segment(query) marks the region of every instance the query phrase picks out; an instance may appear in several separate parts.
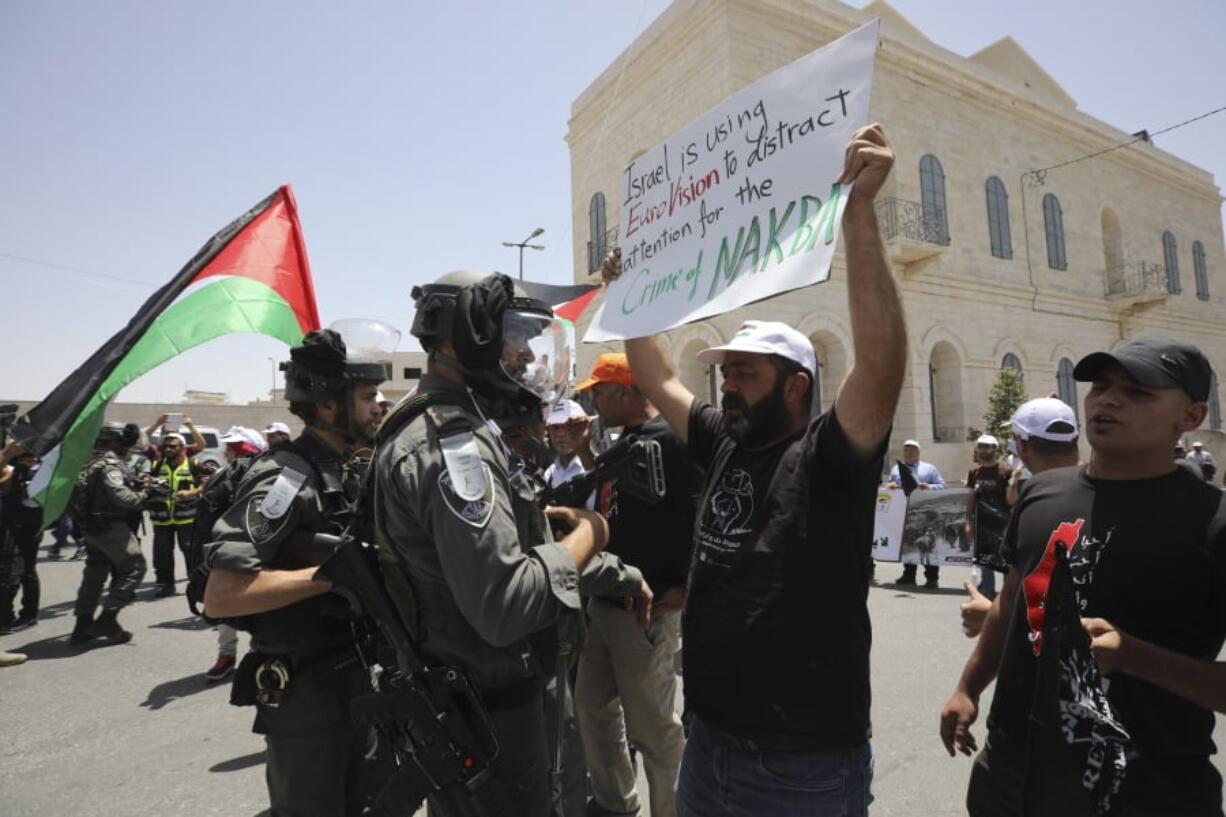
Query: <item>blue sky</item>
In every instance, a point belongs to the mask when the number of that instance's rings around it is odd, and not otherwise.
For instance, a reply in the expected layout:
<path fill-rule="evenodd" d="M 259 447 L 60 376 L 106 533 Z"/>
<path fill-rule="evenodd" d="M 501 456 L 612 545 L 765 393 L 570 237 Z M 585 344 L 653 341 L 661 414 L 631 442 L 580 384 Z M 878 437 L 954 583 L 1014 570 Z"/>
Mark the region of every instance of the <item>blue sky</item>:
<path fill-rule="evenodd" d="M 120 326 L 148 294 L 182 265 L 209 235 L 285 181 L 295 186 L 324 322 L 355 316 L 381 317 L 407 330 L 411 315 L 410 287 L 454 268 L 515 270 L 516 254 L 500 245 L 544 226 L 546 251 L 525 256 L 529 278 L 568 283 L 572 275 L 569 160 L 564 139 L 572 99 L 668 5 L 664 0 L 427 3 L 145 0 L 22 2 L 0 2 L 0 285 L 9 337 L 0 356 L 0 398 L 39 399 Z M 896 0 L 894 5 L 936 43 L 967 55 L 1009 33 L 1091 114 L 1125 130 L 1156 129 L 1226 104 L 1225 4 L 1214 0 L 1170 0 L 1160 8 L 1135 0 L 1111 2 Z M 284 358 L 284 345 L 260 336 L 223 338 L 168 363 L 123 392 L 122 400 L 176 400 L 185 387 L 229 392 L 239 402 L 266 394 L 271 379 L 269 357 Z M 1161 147 L 1226 179 L 1226 113 L 1158 139 Z"/>

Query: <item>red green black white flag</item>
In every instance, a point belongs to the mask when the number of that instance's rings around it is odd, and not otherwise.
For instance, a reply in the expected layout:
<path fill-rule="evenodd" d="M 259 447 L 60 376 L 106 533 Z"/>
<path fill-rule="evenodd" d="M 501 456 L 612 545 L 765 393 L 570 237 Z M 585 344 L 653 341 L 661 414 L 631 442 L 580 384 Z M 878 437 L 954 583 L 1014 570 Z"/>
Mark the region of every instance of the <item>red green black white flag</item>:
<path fill-rule="evenodd" d="M 125 386 L 176 355 L 216 337 L 233 333 L 257 333 L 272 336 L 292 345 L 320 324 L 308 261 L 293 195 L 289 186 L 283 186 L 213 236 L 177 274 L 146 301 L 128 323 L 11 428 L 12 437 L 44 461 L 37 478 L 31 485 L 31 494 L 42 506 L 48 522 L 62 514 L 77 474 L 90 453 L 110 400 Z"/>

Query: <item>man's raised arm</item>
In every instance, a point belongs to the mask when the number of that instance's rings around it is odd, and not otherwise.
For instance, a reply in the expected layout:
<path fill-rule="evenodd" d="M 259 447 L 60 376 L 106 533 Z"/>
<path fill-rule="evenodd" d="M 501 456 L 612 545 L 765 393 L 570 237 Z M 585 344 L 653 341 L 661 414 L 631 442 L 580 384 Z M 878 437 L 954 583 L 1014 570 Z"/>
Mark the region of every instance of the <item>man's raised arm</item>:
<path fill-rule="evenodd" d="M 874 209 L 874 199 L 888 175 L 895 157 L 886 142 L 880 125 L 874 124 L 857 131 L 848 147 L 842 183 L 853 183 L 853 189 L 844 213 L 843 228 L 847 266 L 849 306 L 855 361 L 835 400 L 835 411 L 853 449 L 865 459 L 875 453 L 890 429 L 905 373 L 907 342 L 903 309 L 883 245 Z"/>
<path fill-rule="evenodd" d="M 683 442 L 688 441 L 689 412 L 695 397 L 680 380 L 674 362 L 654 336 L 628 339 L 624 342 L 625 353 L 637 387 L 642 393 L 658 410 Z M 602 278 L 607 284 L 621 275 L 621 248 L 616 248 L 607 255 L 602 268 Z"/>

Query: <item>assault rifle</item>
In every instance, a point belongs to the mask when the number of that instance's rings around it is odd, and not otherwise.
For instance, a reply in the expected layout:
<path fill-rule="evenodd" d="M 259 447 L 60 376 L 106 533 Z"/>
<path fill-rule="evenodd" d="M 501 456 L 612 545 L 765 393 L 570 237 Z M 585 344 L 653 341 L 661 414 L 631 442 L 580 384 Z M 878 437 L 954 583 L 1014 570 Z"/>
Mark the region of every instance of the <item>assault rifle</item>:
<path fill-rule="evenodd" d="M 385 736 L 392 747 L 398 769 L 376 798 L 374 814 L 384 817 L 401 817 L 414 812 L 427 795 L 455 782 L 475 791 L 488 780 L 487 771 L 498 753 L 498 745 L 481 697 L 460 668 L 427 665 L 421 658 L 382 581 L 374 548 L 349 536 L 314 535 L 317 544 L 333 547 L 333 553 L 318 570 L 358 617 L 375 624 L 378 637 L 359 645 L 364 660 L 370 672 L 374 691 L 353 699 L 350 713 L 354 724 L 374 726 Z"/>
<path fill-rule="evenodd" d="M 658 502 L 665 496 L 666 486 L 661 447 L 658 441 L 629 434 L 596 458 L 593 469 L 555 487 L 548 487 L 540 495 L 539 502 L 542 507 L 550 505 L 581 508 L 594 489 L 603 482 L 618 478 L 618 490 L 653 504 Z"/>

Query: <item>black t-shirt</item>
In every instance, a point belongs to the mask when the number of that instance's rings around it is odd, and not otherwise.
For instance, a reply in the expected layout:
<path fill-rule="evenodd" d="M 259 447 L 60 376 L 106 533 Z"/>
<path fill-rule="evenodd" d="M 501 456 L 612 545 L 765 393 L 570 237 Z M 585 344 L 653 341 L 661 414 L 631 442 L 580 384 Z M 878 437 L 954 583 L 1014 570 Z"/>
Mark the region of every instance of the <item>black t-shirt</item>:
<path fill-rule="evenodd" d="M 642 439 L 656 440 L 660 445 L 664 469 L 666 493 L 663 499 L 653 505 L 617 488 L 617 481 L 606 483 L 599 489 L 598 509 L 609 519 L 610 537 L 606 550 L 639 569 L 657 597 L 670 588 L 685 585 L 692 550 L 695 509 L 701 484 L 701 473 L 693 463 L 684 444 L 662 417 L 656 417 L 638 426 L 625 428 L 622 435 L 633 434 Z"/>
<path fill-rule="evenodd" d="M 1069 558 L 1072 580 L 1083 606 L 1081 616 L 1105 618 L 1124 632 L 1167 649 L 1215 661 L 1226 637 L 1226 502 L 1223 493 L 1180 468 L 1162 477 L 1130 481 L 1092 480 L 1081 466 L 1042 472 L 1027 481 L 1009 526 L 1002 554 L 1025 577 L 1034 571 L 1059 525 L 1085 520 Z M 1213 712 L 1129 675 L 1118 674 L 1107 677 L 1106 694 L 1132 741 L 1121 802 L 1148 806 L 1169 814 L 1219 814 L 1223 782 L 1211 764 Z M 994 746 L 1015 757 L 1024 749 L 1038 663 L 1032 650 L 1025 598 L 1019 591 L 1014 606 L 988 724 Z"/>
<path fill-rule="evenodd" d="M 833 411 L 812 420 L 803 433 L 763 450 L 748 451 L 738 447 L 725 430 L 722 413 L 704 402 L 693 402 L 688 433 L 691 455 L 708 472 L 695 526 L 695 544 L 683 630 L 685 649 L 684 674 L 687 702 L 696 714 L 724 731 L 774 749 L 823 751 L 859 747 L 869 738 L 871 626 L 867 609 L 868 573 L 878 478 L 887 440 L 869 461 L 855 455 Z"/>

